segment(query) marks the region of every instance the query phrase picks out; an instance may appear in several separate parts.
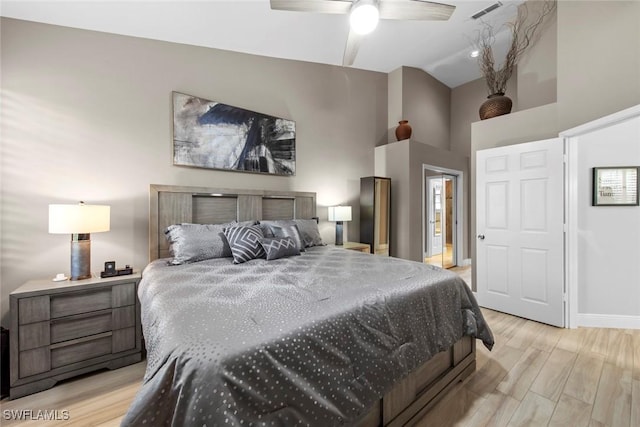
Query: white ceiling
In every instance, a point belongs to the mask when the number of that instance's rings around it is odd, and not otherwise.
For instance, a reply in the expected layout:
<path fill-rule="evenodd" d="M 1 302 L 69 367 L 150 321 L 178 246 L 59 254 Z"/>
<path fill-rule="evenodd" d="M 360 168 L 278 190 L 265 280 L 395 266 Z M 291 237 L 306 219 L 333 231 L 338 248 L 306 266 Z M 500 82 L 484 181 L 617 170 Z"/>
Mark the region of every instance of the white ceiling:
<path fill-rule="evenodd" d="M 39 1 L 25 0 L 0 0 L 0 16 L 98 31 L 289 59 L 336 65 L 341 64 L 348 31 L 348 16 L 270 10 L 269 0 L 150 1 L 146 0 L 112 1 L 84 0 L 71 1 L 57 0 Z M 451 88 L 480 77 L 476 60 L 469 57 L 473 40 L 480 24 L 469 17 L 492 4 L 496 0 L 438 0 L 443 3 L 455 5 L 456 9 L 449 21 L 400 21 L 382 20 L 375 31 L 363 40 L 353 67 L 387 73 L 404 65 L 423 69 Z M 524 0 L 501 0 L 504 5 L 485 17 L 496 25 L 515 16 L 516 6 Z M 506 45 L 508 31 L 498 34 L 498 45 Z M 497 63 L 502 59 L 497 53 Z"/>

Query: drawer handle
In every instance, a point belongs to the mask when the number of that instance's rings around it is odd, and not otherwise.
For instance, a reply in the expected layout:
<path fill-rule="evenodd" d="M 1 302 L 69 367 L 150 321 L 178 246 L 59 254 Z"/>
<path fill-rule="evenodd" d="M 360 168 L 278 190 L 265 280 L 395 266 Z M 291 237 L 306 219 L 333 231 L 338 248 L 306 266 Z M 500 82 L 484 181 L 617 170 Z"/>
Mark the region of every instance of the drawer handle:
<path fill-rule="evenodd" d="M 95 340 L 106 337 L 112 336 L 112 331 L 102 333 L 85 337 L 78 338 L 76 339 L 50 345 L 50 349 L 53 350 L 59 348 Z"/>

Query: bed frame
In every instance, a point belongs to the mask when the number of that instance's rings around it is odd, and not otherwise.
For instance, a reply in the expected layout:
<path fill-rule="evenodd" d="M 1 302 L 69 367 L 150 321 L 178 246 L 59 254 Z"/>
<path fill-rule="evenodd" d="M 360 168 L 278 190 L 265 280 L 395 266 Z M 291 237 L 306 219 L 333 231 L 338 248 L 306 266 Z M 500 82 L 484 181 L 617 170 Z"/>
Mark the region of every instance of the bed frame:
<path fill-rule="evenodd" d="M 290 219 L 310 219 L 316 217 L 316 193 L 304 192 L 256 190 L 159 185 L 151 184 L 150 189 L 149 244 L 149 261 L 169 256 L 169 246 L 163 232 L 169 225 L 179 223 L 202 223 L 217 224 L 232 221 Z M 357 426 L 361 427 L 414 425 L 454 386 L 475 371 L 476 361 L 475 339 L 464 337 L 447 350 L 437 354 L 398 383 L 361 419 Z"/>

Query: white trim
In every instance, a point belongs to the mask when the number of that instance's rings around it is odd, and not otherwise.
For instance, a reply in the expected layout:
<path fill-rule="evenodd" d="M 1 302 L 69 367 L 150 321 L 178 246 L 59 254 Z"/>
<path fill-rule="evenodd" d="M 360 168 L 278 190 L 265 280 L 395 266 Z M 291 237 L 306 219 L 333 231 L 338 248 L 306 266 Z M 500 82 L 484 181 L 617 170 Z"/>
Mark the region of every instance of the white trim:
<path fill-rule="evenodd" d="M 465 258 L 467 259 L 463 259 L 460 265 L 463 266 L 471 266 L 472 264 L 472 259 L 470 258 Z"/>
<path fill-rule="evenodd" d="M 456 178 L 456 219 L 457 223 L 456 228 L 456 264 L 460 266 L 460 260 L 463 260 L 464 246 L 464 229 L 463 225 L 465 220 L 464 213 L 464 175 L 463 171 L 456 170 L 428 164 L 422 164 L 421 184 L 422 188 L 421 200 L 422 224 L 422 262 L 424 262 L 425 248 L 426 221 L 425 202 L 425 190 L 426 188 L 425 171 L 428 170 L 455 176 Z"/>
<path fill-rule="evenodd" d="M 618 123 L 640 116 L 640 104 L 626 109 L 575 127 L 561 132 L 559 133 L 560 137 L 572 137 L 577 136 L 597 130 L 605 127 L 609 127 Z"/>
<path fill-rule="evenodd" d="M 565 314 L 566 318 L 565 326 L 569 328 L 574 328 L 578 327 L 578 298 L 579 288 L 578 281 L 579 277 L 578 272 L 579 233 L 578 226 L 578 155 L 577 138 L 570 138 L 564 137 L 565 154 L 567 155 L 567 162 L 565 166 L 565 222 L 566 226 L 565 241 L 565 283 L 567 298 L 567 305 Z"/>
<path fill-rule="evenodd" d="M 623 329 L 640 329 L 640 316 L 622 315 L 589 314 L 581 313 L 577 313 L 577 326 L 584 327 L 612 328 Z"/>

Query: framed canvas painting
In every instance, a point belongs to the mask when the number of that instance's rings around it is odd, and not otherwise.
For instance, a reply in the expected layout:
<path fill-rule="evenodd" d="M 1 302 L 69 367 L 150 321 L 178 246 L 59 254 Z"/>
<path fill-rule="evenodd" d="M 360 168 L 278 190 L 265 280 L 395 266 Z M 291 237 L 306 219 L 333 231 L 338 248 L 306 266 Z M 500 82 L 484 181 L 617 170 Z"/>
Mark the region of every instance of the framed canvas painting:
<path fill-rule="evenodd" d="M 295 144 L 296 138 L 295 121 L 271 116 L 173 91 L 173 133 L 174 165 L 223 170 L 251 172 L 289 176 L 295 175 Z"/>

